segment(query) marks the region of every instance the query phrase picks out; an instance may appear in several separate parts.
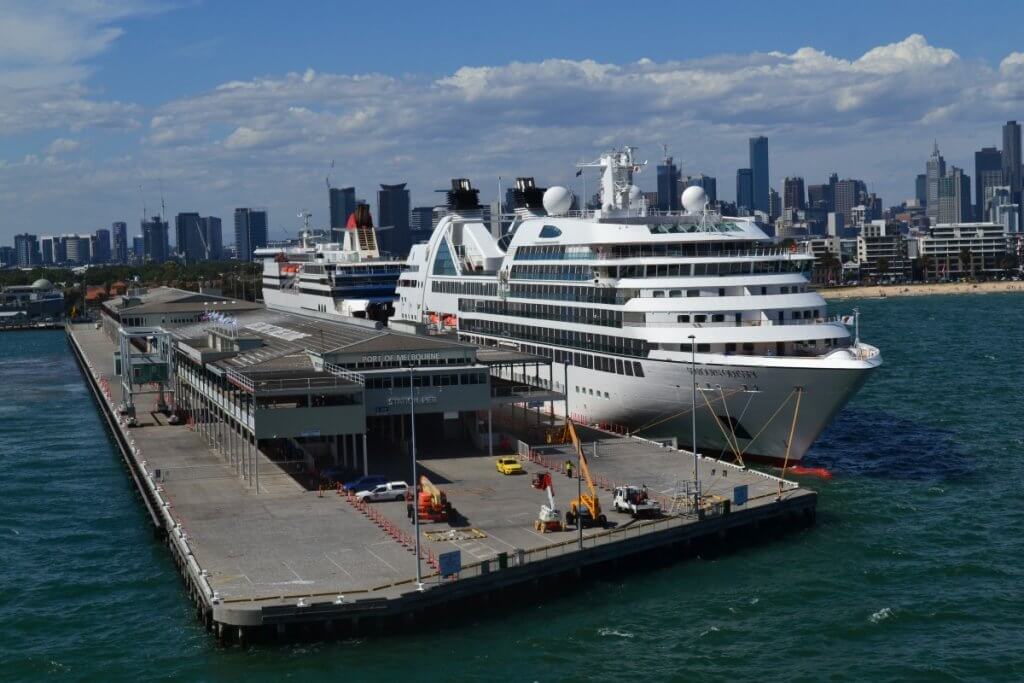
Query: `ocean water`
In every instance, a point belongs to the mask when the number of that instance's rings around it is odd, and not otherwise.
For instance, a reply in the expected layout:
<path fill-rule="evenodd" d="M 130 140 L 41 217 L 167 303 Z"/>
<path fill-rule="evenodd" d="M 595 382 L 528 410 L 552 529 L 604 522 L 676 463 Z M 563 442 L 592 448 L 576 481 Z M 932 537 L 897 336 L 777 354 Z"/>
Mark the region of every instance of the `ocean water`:
<path fill-rule="evenodd" d="M 1024 665 L 1024 297 L 1008 294 L 861 301 L 862 335 L 882 348 L 886 363 L 816 444 L 807 462 L 832 469 L 833 481 L 807 480 L 820 494 L 817 526 L 773 543 L 710 559 L 699 559 L 622 578 L 597 580 L 565 597 L 485 615 L 460 627 L 395 638 L 219 650 L 195 620 L 167 550 L 157 542 L 60 333 L 0 333 L 0 680 L 184 680 L 188 681 L 367 680 L 584 680 L 597 678 L 719 680 L 1023 680 Z M 845 313 L 853 303 L 841 301 L 832 311 Z"/>

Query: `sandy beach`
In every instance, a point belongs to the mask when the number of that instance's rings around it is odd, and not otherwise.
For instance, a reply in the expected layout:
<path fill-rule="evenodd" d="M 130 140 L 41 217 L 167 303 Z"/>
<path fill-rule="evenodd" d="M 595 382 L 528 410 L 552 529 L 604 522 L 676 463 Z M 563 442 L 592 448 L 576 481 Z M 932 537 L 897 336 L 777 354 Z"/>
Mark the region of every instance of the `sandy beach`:
<path fill-rule="evenodd" d="M 952 283 L 912 284 L 826 288 L 819 288 L 819 293 L 826 299 L 874 298 L 905 296 L 921 296 L 951 294 L 980 294 L 998 292 L 1024 292 L 1024 282 L 999 281 L 975 283 Z"/>

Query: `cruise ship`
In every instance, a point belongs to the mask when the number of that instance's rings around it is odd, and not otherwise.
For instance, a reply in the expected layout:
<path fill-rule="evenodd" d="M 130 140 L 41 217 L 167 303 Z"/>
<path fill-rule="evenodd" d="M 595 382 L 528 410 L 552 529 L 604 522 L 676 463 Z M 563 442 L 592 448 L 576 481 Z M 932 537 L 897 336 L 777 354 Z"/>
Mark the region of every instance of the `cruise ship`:
<path fill-rule="evenodd" d="M 750 218 L 725 217 L 711 210 L 701 187 L 688 187 L 682 195 L 684 211 L 665 215 L 649 210 L 633 176 L 640 168 L 628 147 L 581 166 L 600 170 L 600 208 L 573 211 L 573 197 L 565 187 L 535 188 L 532 179 L 517 179 L 515 216 L 506 234 L 496 238 L 483 222 L 477 192 L 466 179 L 453 180 L 448 197 L 449 214 L 439 222 L 427 243 L 414 245 L 398 286 L 396 319 L 456 332 L 460 338 L 483 345 L 512 347 L 552 359 L 551 376 L 530 378 L 567 395 L 567 402 L 552 407 L 579 420 L 689 447 L 695 401 L 697 451 L 731 459 L 798 463 L 816 438 L 882 362 L 878 349 L 860 341 L 847 327 L 849 320 L 828 316 L 824 299 L 808 285 L 813 255 L 780 247 Z"/>
<path fill-rule="evenodd" d="M 301 234 L 300 244 L 293 246 L 260 248 L 253 253 L 263 259 L 262 288 L 264 302 L 269 308 L 295 312 L 316 313 L 366 319 L 383 323 L 394 314 L 397 281 L 405 263 L 400 260 L 382 258 L 368 209 L 365 205 L 359 205 L 351 217 L 340 241 L 331 241 L 329 236 L 306 228 Z"/>

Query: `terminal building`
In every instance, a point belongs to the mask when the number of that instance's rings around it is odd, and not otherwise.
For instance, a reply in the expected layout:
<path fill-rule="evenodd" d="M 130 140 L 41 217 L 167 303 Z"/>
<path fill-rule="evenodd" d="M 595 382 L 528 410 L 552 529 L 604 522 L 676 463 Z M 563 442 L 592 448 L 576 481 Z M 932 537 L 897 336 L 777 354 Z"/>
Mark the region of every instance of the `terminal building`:
<path fill-rule="evenodd" d="M 159 390 L 174 396 L 169 409 L 192 428 L 200 431 L 236 472 L 259 490 L 259 461 L 265 458 L 280 466 L 298 464 L 313 472 L 333 465 L 355 473 L 373 471 L 374 453 L 409 452 L 413 415 L 419 452 L 443 451 L 449 443 L 462 442 L 485 451 L 493 450 L 492 410 L 509 405 L 537 405 L 563 399 L 563 395 L 544 388 L 551 386 L 551 366 L 548 358 L 506 349 L 483 349 L 448 336 L 413 335 L 392 331 L 361 320 L 359 324 L 257 307 L 172 325 L 108 325 L 108 333 L 122 338 L 117 363 L 123 377 L 137 377 L 139 364 L 163 364 L 163 370 L 143 373 L 143 386 L 159 385 Z M 176 320 L 176 299 L 159 292 L 120 309 L 125 321 Z"/>

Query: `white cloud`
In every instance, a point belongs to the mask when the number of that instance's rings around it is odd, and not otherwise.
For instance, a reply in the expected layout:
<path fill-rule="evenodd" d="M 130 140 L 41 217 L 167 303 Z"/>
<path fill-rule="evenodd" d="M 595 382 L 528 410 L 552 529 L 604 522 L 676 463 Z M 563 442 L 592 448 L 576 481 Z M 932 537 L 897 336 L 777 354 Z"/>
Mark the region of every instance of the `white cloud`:
<path fill-rule="evenodd" d="M 51 142 L 47 149 L 48 154 L 55 156 L 78 150 L 81 146 L 81 144 L 78 140 L 65 138 L 57 138 Z"/>
<path fill-rule="evenodd" d="M 159 11 L 161 6 L 146 0 L 8 0 L 4 5 L 0 22 L 0 127 L 7 135 L 34 130 L 70 127 L 79 130 L 86 127 L 129 128 L 138 127 L 139 107 L 130 103 L 98 100 L 85 85 L 92 73 L 87 61 L 110 48 L 124 32 L 114 22 L 127 17 Z"/>

